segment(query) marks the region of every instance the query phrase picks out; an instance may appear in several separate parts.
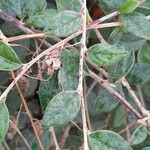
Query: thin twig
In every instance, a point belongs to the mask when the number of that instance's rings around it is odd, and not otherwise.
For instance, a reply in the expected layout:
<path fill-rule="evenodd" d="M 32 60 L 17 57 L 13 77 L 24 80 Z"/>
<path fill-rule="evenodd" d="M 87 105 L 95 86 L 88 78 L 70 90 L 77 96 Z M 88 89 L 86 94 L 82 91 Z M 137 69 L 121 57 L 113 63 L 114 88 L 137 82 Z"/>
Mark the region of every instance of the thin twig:
<path fill-rule="evenodd" d="M 6 141 L 4 139 L 3 144 L 6 150 L 10 150 L 10 149 Z"/>
<path fill-rule="evenodd" d="M 20 131 L 17 127 L 15 123 L 12 123 L 14 122 L 10 120 L 10 123 L 12 127 L 13 128 L 17 131 L 20 136 L 26 145 L 26 147 L 29 149 L 27 150 L 32 150 L 30 145 L 29 144 Z"/>
<path fill-rule="evenodd" d="M 67 126 L 62 137 L 60 143 L 59 141 L 59 146 L 62 150 L 63 148 L 63 147 L 69 134 L 69 133 L 71 126 L 69 126 L 71 125 Z"/>
<path fill-rule="evenodd" d="M 54 129 L 53 127 L 50 127 L 49 130 L 51 133 L 54 143 L 55 146 L 55 150 L 60 150 L 59 144 L 58 144 L 57 140 Z"/>
<path fill-rule="evenodd" d="M 88 144 L 88 131 L 86 117 L 85 102 L 84 96 L 83 85 L 83 70 L 84 58 L 86 50 L 87 50 L 86 45 L 86 0 L 82 0 L 82 7 L 81 11 L 82 17 L 81 15 L 83 22 L 82 27 L 82 31 L 81 46 L 80 55 L 79 70 L 79 82 L 77 90 L 78 92 L 81 103 L 81 110 L 82 116 L 83 128 L 84 144 L 84 149 L 87 150 L 89 149 Z"/>
<path fill-rule="evenodd" d="M 143 118 L 142 117 L 141 114 L 134 109 L 134 107 L 129 104 L 124 97 L 123 97 L 109 84 L 110 83 L 104 80 L 96 74 L 93 72 L 89 70 L 90 76 L 98 82 L 109 92 L 117 98 L 120 103 L 121 103 L 126 107 L 139 119 Z"/>
<path fill-rule="evenodd" d="M 7 38 L 8 42 L 12 42 L 20 40 L 28 39 L 35 38 L 44 38 L 46 35 L 42 33 L 32 33 L 34 34 L 21 35 Z"/>
<path fill-rule="evenodd" d="M 36 137 L 38 143 L 40 148 L 42 149 L 40 150 L 44 150 L 44 148 L 42 144 L 36 129 L 34 125 L 33 119 L 28 107 L 28 106 L 24 97 L 19 86 L 17 82 L 15 82 L 16 86 L 21 98 L 23 104 L 26 112 L 27 113 L 29 118 L 31 122 L 32 127 Z M 12 71 L 12 76 L 15 81 L 15 77 L 13 72 Z"/>

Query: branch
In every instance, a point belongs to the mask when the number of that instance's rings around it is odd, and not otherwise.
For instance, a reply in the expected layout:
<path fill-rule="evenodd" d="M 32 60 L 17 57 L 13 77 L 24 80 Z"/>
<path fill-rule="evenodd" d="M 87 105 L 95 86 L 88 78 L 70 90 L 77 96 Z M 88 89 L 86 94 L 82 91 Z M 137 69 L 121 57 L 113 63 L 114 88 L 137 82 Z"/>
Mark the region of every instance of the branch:
<path fill-rule="evenodd" d="M 84 97 L 83 82 L 83 76 L 84 78 L 83 72 L 84 72 L 83 70 L 84 58 L 86 50 L 87 50 L 86 45 L 86 0 L 82 0 L 82 8 L 81 12 L 82 16 L 81 16 L 83 21 L 82 28 L 82 32 L 81 45 L 80 56 L 79 71 L 79 82 L 77 90 L 78 92 L 81 103 L 81 110 L 83 123 L 83 127 L 84 143 L 84 148 L 85 150 L 89 150 L 88 143 L 88 131 L 87 127 L 86 114 L 85 101 Z"/>
<path fill-rule="evenodd" d="M 104 88 L 118 99 L 118 101 L 128 108 L 138 119 L 141 119 L 142 118 L 141 114 L 138 114 L 140 113 L 136 111 L 133 106 L 132 106 L 128 103 L 124 97 L 123 97 L 115 90 L 113 88 L 110 84 L 111 83 L 106 82 L 108 81 L 103 80 L 103 79 L 93 72 L 89 70 L 90 76 L 95 80 L 101 84 Z"/>

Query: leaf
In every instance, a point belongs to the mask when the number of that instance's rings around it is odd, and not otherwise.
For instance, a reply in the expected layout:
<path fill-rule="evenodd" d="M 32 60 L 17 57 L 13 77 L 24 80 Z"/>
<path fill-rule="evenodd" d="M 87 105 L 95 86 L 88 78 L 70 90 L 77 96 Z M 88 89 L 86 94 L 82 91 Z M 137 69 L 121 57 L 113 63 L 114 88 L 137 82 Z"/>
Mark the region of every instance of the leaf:
<path fill-rule="evenodd" d="M 109 78 L 111 82 L 115 82 L 121 78 L 126 76 L 131 70 L 135 62 L 135 55 L 133 50 L 125 59 L 119 62 L 118 62 L 115 64 L 109 67 L 108 68 L 108 78 Z"/>
<path fill-rule="evenodd" d="M 24 19 L 27 15 L 30 16 L 40 12 L 41 11 L 45 9 L 47 4 L 45 0 L 29 0 L 31 1 L 27 0 L 1 0 L 0 5 L 0 9 L 1 9 L 5 11 L 11 15 L 13 16 L 17 16 L 21 19 Z"/>
<path fill-rule="evenodd" d="M 79 68 L 79 62 L 80 56 L 78 52 L 73 50 L 64 49 L 61 54 L 61 62 L 63 67 L 68 73 L 69 74 L 72 76 L 77 76 Z"/>
<path fill-rule="evenodd" d="M 125 14 L 133 12 L 139 5 L 141 3 L 137 0 L 126 0 L 124 3 L 119 9 L 120 12 Z"/>
<path fill-rule="evenodd" d="M 93 110 L 94 108 L 95 112 L 102 112 L 100 113 L 105 112 L 109 112 L 115 108 L 117 107 L 118 103 L 119 103 L 113 95 L 108 92 L 105 88 L 101 87 L 99 91 L 98 92 L 95 104 Z M 115 89 L 120 93 L 122 93 L 122 89 L 121 85 L 117 84 Z"/>
<path fill-rule="evenodd" d="M 150 39 L 150 22 L 146 19 L 144 15 L 140 13 L 134 12 L 134 13 L 127 15 L 121 15 L 120 18 L 123 25 L 123 28 L 127 30 L 127 31 L 132 33 L 136 35 L 137 36 L 147 39 Z"/>
<path fill-rule="evenodd" d="M 3 141 L 5 137 L 9 127 L 9 113 L 7 107 L 5 103 L 0 103 L 0 141 Z"/>
<path fill-rule="evenodd" d="M 146 139 L 148 132 L 146 127 L 142 125 L 138 127 L 133 134 L 130 141 L 130 145 L 136 145 L 141 143 Z"/>
<path fill-rule="evenodd" d="M 44 31 L 47 34 L 52 35 L 60 37 L 66 37 L 77 31 L 80 27 L 82 23 L 82 20 L 79 13 L 74 11 L 68 10 L 64 10 L 66 11 L 63 11 L 57 14 L 53 17 L 52 16 L 51 23 L 50 22 L 49 26 L 46 27 Z"/>
<path fill-rule="evenodd" d="M 143 148 L 141 149 L 143 150 L 150 150 L 150 147 L 145 147 Z"/>
<path fill-rule="evenodd" d="M 42 110 L 45 110 L 47 106 L 47 105 L 52 98 L 58 93 L 60 92 L 57 80 L 57 74 L 53 74 L 53 76 L 49 79 L 45 81 L 43 81 L 45 80 L 41 81 L 39 88 L 39 93 L 38 91 L 39 95 L 40 103 L 42 107 Z"/>
<path fill-rule="evenodd" d="M 130 146 L 120 135 L 115 133 L 116 132 L 105 130 L 102 130 L 94 132 L 89 135 L 89 140 L 91 148 L 91 150 L 132 150 Z"/>
<path fill-rule="evenodd" d="M 150 66 L 147 64 L 136 64 L 138 63 L 134 64 L 133 68 L 132 69 L 128 75 L 127 74 L 127 78 L 132 85 L 135 85 L 145 83 L 150 80 Z"/>
<path fill-rule="evenodd" d="M 94 63 L 98 65 L 106 67 L 107 66 L 109 66 L 115 63 L 116 63 L 121 60 L 127 56 L 128 52 L 124 51 L 125 50 L 120 49 L 114 45 L 105 44 L 101 43 L 102 44 L 96 44 L 92 46 L 88 49 L 87 54 L 88 58 Z"/>
<path fill-rule="evenodd" d="M 113 129 L 124 127 L 126 124 L 126 118 L 124 117 L 125 113 L 124 107 L 121 105 L 119 105 L 113 112 L 112 117 L 111 115 L 112 121 L 112 128 L 115 128 Z"/>
<path fill-rule="evenodd" d="M 124 4 L 126 0 L 100 0 L 99 2 L 99 6 L 103 9 L 106 14 L 110 13 L 117 10 Z"/>
<path fill-rule="evenodd" d="M 57 14 L 57 10 L 53 9 L 47 9 L 43 11 L 30 17 L 27 21 L 27 24 L 34 26 L 34 27 L 45 28 L 51 23 L 51 18 L 55 15 Z"/>
<path fill-rule="evenodd" d="M 79 12 L 81 9 L 81 5 L 79 1 L 75 0 L 68 0 L 70 1 L 66 0 L 56 0 L 57 7 L 59 12 L 66 10 L 73 10 Z"/>
<path fill-rule="evenodd" d="M 4 42 L 0 41 L 0 70 L 6 71 L 10 71 L 15 70 L 21 67 L 22 66 L 21 62 L 11 47 L 5 44 Z"/>
<path fill-rule="evenodd" d="M 147 44 L 143 45 L 143 47 L 139 50 L 138 55 L 138 62 L 141 63 L 150 64 L 150 56 L 149 58 L 150 54 L 150 44 L 146 43 Z"/>
<path fill-rule="evenodd" d="M 110 44 L 120 45 L 124 47 L 130 51 L 132 52 L 133 50 L 137 50 L 143 46 L 143 45 L 146 41 L 146 40 L 140 37 L 136 36 L 133 34 L 129 32 L 125 32 L 122 28 L 118 28 L 114 30 L 111 34 L 108 41 L 109 41 Z"/>
<path fill-rule="evenodd" d="M 76 117 L 80 110 L 80 104 L 79 97 L 76 91 L 63 91 L 65 92 L 61 92 L 55 96 L 53 98 L 49 103 L 45 111 L 45 113 L 42 122 L 42 126 L 45 127 L 56 126 L 61 125 L 67 123 L 72 120 Z"/>
<path fill-rule="evenodd" d="M 44 150 L 49 150 L 50 144 L 51 146 L 51 137 L 49 132 L 48 131 L 44 131 L 44 134 L 43 132 L 41 136 L 40 134 L 40 139 L 44 147 Z M 39 150 L 40 149 L 39 144 L 40 143 L 38 143 L 36 138 L 35 137 L 32 141 L 31 145 L 32 149 L 33 150 Z"/>
<path fill-rule="evenodd" d="M 78 81 L 77 77 L 73 76 L 72 76 L 69 74 L 68 73 L 62 66 L 59 70 L 58 77 L 58 82 L 61 87 L 62 90 L 76 90 L 78 85 Z"/>

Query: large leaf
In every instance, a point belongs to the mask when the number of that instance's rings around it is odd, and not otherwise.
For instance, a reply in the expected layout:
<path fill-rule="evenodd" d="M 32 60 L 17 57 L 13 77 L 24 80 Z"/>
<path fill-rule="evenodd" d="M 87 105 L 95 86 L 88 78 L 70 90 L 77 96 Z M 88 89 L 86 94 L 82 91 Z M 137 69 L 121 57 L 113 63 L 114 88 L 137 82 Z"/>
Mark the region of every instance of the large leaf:
<path fill-rule="evenodd" d="M 80 27 L 82 23 L 82 20 L 80 14 L 77 12 L 69 10 L 65 10 L 65 11 L 60 12 L 51 19 L 51 22 L 48 27 L 46 27 L 44 31 L 47 35 L 48 34 L 60 37 L 66 37 L 71 34 L 77 31 Z"/>
<path fill-rule="evenodd" d="M 15 70 L 21 67 L 22 66 L 21 62 L 11 47 L 5 44 L 4 42 L 0 41 L 0 70 L 6 71 L 10 71 Z"/>
<path fill-rule="evenodd" d="M 123 5 L 119 8 L 119 11 L 122 13 L 126 13 L 124 14 L 130 13 L 136 9 L 140 3 L 138 0 L 126 0 Z"/>
<path fill-rule="evenodd" d="M 66 0 L 56 0 L 57 7 L 59 12 L 66 10 L 73 10 L 79 12 L 81 10 L 81 6 L 80 1 L 74 0 L 68 0 L 70 1 Z"/>
<path fill-rule="evenodd" d="M 47 9 L 43 11 L 30 17 L 27 21 L 28 24 L 34 26 L 35 27 L 44 28 L 50 25 L 48 24 L 51 24 L 51 18 L 55 15 L 57 14 L 57 10 L 53 9 Z"/>
<path fill-rule="evenodd" d="M 9 127 L 9 113 L 7 107 L 5 103 L 0 103 L 0 141 L 3 141 L 5 137 Z"/>
<path fill-rule="evenodd" d="M 132 69 L 128 75 L 127 76 L 127 77 L 131 84 L 133 84 L 133 85 L 145 83 L 150 80 L 150 66 L 147 64 L 134 64 L 133 68 Z"/>
<path fill-rule="evenodd" d="M 133 134 L 130 141 L 130 145 L 137 145 L 143 142 L 146 138 L 148 134 L 148 132 L 145 126 L 142 125 L 138 127 Z"/>
<path fill-rule="evenodd" d="M 58 77 L 58 82 L 62 90 L 76 90 L 78 85 L 78 78 L 74 76 L 72 76 L 69 74 L 68 73 L 62 66 L 59 70 Z"/>
<path fill-rule="evenodd" d="M 80 108 L 80 104 L 79 97 L 76 91 L 63 91 L 65 92 L 61 92 L 55 96 L 53 98 L 49 103 L 47 106 L 42 122 L 42 126 L 47 128 L 47 127 L 65 124 L 66 123 L 72 120 L 76 117 L 79 112 Z"/>
<path fill-rule="evenodd" d="M 128 53 L 128 52 L 125 51 L 120 48 L 119 48 L 114 45 L 105 44 L 101 43 L 102 44 L 96 44 L 92 46 L 88 49 L 87 55 L 92 62 L 98 65 L 106 67 L 107 66 L 109 66 L 116 63 L 126 57 L 127 57 Z"/>
<path fill-rule="evenodd" d="M 121 17 L 120 18 L 124 28 L 128 31 L 138 36 L 146 39 L 150 39 L 150 22 L 146 19 L 144 15 L 140 13 L 135 12 L 129 15 L 121 15 Z"/>
<path fill-rule="evenodd" d="M 47 105 L 52 98 L 58 93 L 60 92 L 57 80 L 57 74 L 53 74 L 53 76 L 49 79 L 45 81 L 43 81 L 45 80 L 41 81 L 39 88 L 39 90 L 38 94 L 39 92 L 40 103 L 42 107 L 43 110 L 45 110 L 47 106 Z"/>
<path fill-rule="evenodd" d="M 118 134 L 117 134 L 114 132 L 106 130 L 102 130 L 94 132 L 89 135 L 89 140 L 91 148 L 91 150 L 132 150 L 129 144 Z"/>
<path fill-rule="evenodd" d="M 139 50 L 138 55 L 138 62 L 141 63 L 150 64 L 150 44 L 147 43 Z"/>

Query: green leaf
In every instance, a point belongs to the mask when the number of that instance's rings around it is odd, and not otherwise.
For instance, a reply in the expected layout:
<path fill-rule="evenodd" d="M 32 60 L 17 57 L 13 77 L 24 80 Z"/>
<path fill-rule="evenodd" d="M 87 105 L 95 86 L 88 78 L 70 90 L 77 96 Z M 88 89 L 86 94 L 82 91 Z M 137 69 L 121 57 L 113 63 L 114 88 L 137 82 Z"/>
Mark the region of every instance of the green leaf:
<path fill-rule="evenodd" d="M 139 37 L 134 35 L 134 34 L 127 32 L 125 32 L 122 28 L 118 28 L 114 30 L 111 34 L 109 38 L 109 43 L 111 44 L 120 45 L 124 47 L 130 51 L 137 50 L 143 46 L 143 44 L 147 41 L 144 39 Z"/>
<path fill-rule="evenodd" d="M 61 62 L 63 67 L 68 73 L 69 74 L 72 76 L 77 76 L 79 69 L 79 62 L 80 56 L 78 52 L 73 50 L 64 49 L 61 54 Z"/>
<path fill-rule="evenodd" d="M 147 128 L 144 126 L 142 125 L 138 127 L 133 134 L 130 141 L 130 145 L 133 145 L 131 146 L 136 145 L 142 143 L 146 138 L 148 133 Z"/>
<path fill-rule="evenodd" d="M 100 113 L 104 112 L 108 112 L 112 110 L 117 107 L 118 103 L 118 102 L 114 96 L 108 92 L 105 88 L 101 87 L 99 91 L 98 92 L 98 93 L 95 104 L 93 109 L 97 112 L 102 112 Z M 121 85 L 117 84 L 115 89 L 120 93 L 122 93 L 122 89 Z"/>
<path fill-rule="evenodd" d="M 129 144 L 118 134 L 117 134 L 114 132 L 106 130 L 102 130 L 94 132 L 89 135 L 89 140 L 91 148 L 91 150 L 132 150 Z"/>
<path fill-rule="evenodd" d="M 64 10 L 66 11 L 63 11 L 57 14 L 51 19 L 51 23 L 45 28 L 44 32 L 47 34 L 56 36 L 61 37 L 66 37 L 77 31 L 80 27 L 82 23 L 82 20 L 80 14 L 77 12 L 69 10 Z"/>
<path fill-rule="evenodd" d="M 108 68 L 108 78 L 109 78 L 111 82 L 115 82 L 119 79 L 126 76 L 130 71 L 132 68 L 135 62 L 135 55 L 133 50 L 131 53 L 130 51 L 130 55 L 129 55 L 123 60 L 119 62 L 118 62 L 115 64 L 109 67 Z"/>
<path fill-rule="evenodd" d="M 52 126 L 61 125 L 67 123 L 72 120 L 76 117 L 80 110 L 80 104 L 79 97 L 76 91 L 63 91 L 65 92 L 61 92 L 55 96 L 53 98 L 49 103 L 46 109 L 42 122 L 42 126 L 44 127 L 48 127 Z"/>
<path fill-rule="evenodd" d="M 68 73 L 62 66 L 59 70 L 58 77 L 58 82 L 62 90 L 76 90 L 78 85 L 78 78 L 74 76 L 72 76 L 69 74 Z"/>
<path fill-rule="evenodd" d="M 132 33 L 136 35 L 137 36 L 147 39 L 150 39 L 150 22 L 146 19 L 144 15 L 140 13 L 134 12 L 134 13 L 127 15 L 121 15 L 121 17 L 120 18 L 123 25 L 123 28 L 127 30 L 127 31 Z"/>
<path fill-rule="evenodd" d="M 1 0 L 0 5 L 0 9 L 4 10 L 5 11 L 11 15 L 14 16 L 18 16 L 19 18 L 24 19 L 27 15 L 30 16 L 35 14 L 39 12 L 44 10 L 45 9 L 47 4 L 45 0 L 29 0 L 31 1 L 27 0 Z"/>
<path fill-rule="evenodd" d="M 139 84 L 145 83 L 150 80 L 150 66 L 147 64 L 134 64 L 133 68 L 132 69 L 128 75 L 127 74 L 127 79 L 128 79 L 130 83 L 134 85 Z"/>
<path fill-rule="evenodd" d="M 27 21 L 27 24 L 34 26 L 34 27 L 45 28 L 49 26 L 50 23 L 51 25 L 51 18 L 55 15 L 57 14 L 57 10 L 53 9 L 47 9 L 43 11 L 30 17 Z"/>
<path fill-rule="evenodd" d="M 114 45 L 105 44 L 101 43 L 102 44 L 96 44 L 92 46 L 88 49 L 87 55 L 92 62 L 98 65 L 106 67 L 107 66 L 109 66 L 116 63 L 121 60 L 127 56 L 128 52 L 124 51 L 125 50 L 120 49 Z"/>
<path fill-rule="evenodd" d="M 121 13 L 125 13 L 125 14 L 133 12 L 139 5 L 141 3 L 137 0 L 126 0 L 123 5 L 119 8 L 119 10 Z"/>
<path fill-rule="evenodd" d="M 150 147 L 145 147 L 143 148 L 141 149 L 143 150 L 150 150 Z"/>
<path fill-rule="evenodd" d="M 99 5 L 103 10 L 106 14 L 110 13 L 117 10 L 124 4 L 126 0 L 100 0 L 99 3 Z"/>
<path fill-rule="evenodd" d="M 47 106 L 47 105 L 52 98 L 58 93 L 60 92 L 57 80 L 57 74 L 53 74 L 53 76 L 49 79 L 45 81 L 43 81 L 45 80 L 41 81 L 39 88 L 39 93 L 38 91 L 39 95 L 40 103 L 42 107 L 42 110 L 45 110 Z"/>
<path fill-rule="evenodd" d="M 3 141 L 5 137 L 9 127 L 9 113 L 7 107 L 5 103 L 0 103 L 0 141 Z"/>
<path fill-rule="evenodd" d="M 79 1 L 75 0 L 68 0 L 70 1 L 66 0 L 56 0 L 57 7 L 59 12 L 66 10 L 73 10 L 79 12 L 81 9 L 81 5 Z"/>
<path fill-rule="evenodd" d="M 111 117 L 112 119 L 112 128 L 116 129 L 117 128 L 124 127 L 126 124 L 125 111 L 123 106 L 121 105 L 119 105 L 114 111 Z"/>
<path fill-rule="evenodd" d="M 44 131 L 44 134 L 43 132 L 41 136 L 40 134 L 40 139 L 44 147 L 44 150 L 49 150 L 50 144 L 51 146 L 51 137 L 49 131 Z M 33 150 L 39 150 L 40 149 L 39 144 L 40 143 L 38 143 L 36 138 L 35 137 L 32 141 L 31 145 L 32 149 Z"/>
<path fill-rule="evenodd" d="M 6 71 L 10 71 L 15 70 L 21 67 L 22 66 L 21 62 L 11 47 L 5 44 L 4 42 L 0 41 L 0 70 Z"/>
<path fill-rule="evenodd" d="M 150 64 L 150 44 L 147 43 L 139 50 L 138 55 L 138 62 L 141 63 Z"/>

